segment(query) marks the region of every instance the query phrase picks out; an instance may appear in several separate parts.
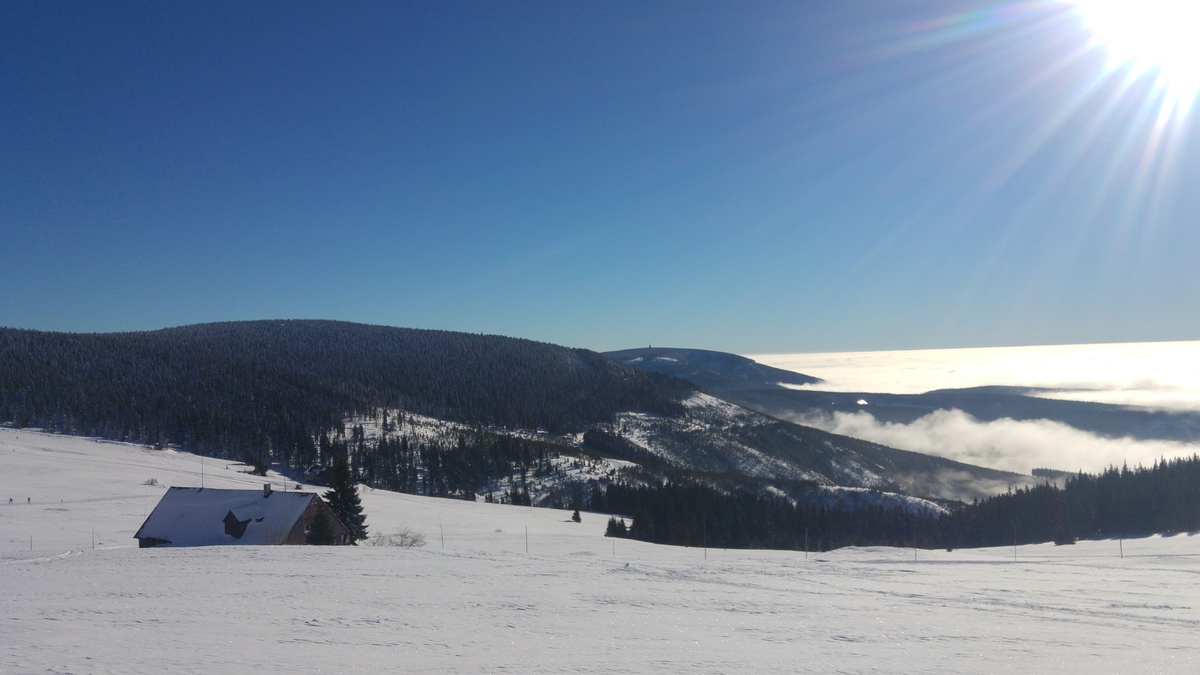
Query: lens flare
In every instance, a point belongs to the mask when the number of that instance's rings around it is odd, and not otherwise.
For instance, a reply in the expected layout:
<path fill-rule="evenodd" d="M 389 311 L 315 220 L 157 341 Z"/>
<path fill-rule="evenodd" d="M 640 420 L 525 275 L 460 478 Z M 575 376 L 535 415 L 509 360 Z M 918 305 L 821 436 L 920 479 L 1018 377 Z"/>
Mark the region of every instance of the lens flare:
<path fill-rule="evenodd" d="M 1114 70 L 1127 69 L 1132 78 L 1152 76 L 1172 107 L 1186 109 L 1190 107 L 1200 88 L 1200 38 L 1196 35 L 1200 25 L 1200 2 L 1192 0 L 1075 0 L 1075 5 L 1083 17 L 1086 26 L 1093 33 L 1095 42 L 1106 50 L 1110 68 Z"/>
<path fill-rule="evenodd" d="M 1025 81 L 999 92 L 992 105 L 977 113 L 977 130 L 1010 146 L 970 197 L 981 204 L 1040 166 L 1044 179 L 1025 194 L 1025 214 L 1062 204 L 1062 226 L 1105 233 L 1115 237 L 1145 236 L 1174 224 L 1163 215 L 1188 179 L 1183 170 L 1195 124 L 1193 112 L 1200 87 L 1200 0 L 1007 0 L 976 11 L 925 18 L 904 26 L 879 54 L 884 58 L 902 58 L 924 51 L 940 51 L 949 65 L 942 81 L 963 87 L 961 73 L 970 73 L 972 84 L 987 80 L 992 71 L 1001 76 L 1027 68 Z M 995 265 L 1003 264 L 1004 250 L 998 249 Z M 1038 116 L 1021 116 L 1027 110 L 1038 110 Z M 1007 64 L 1022 64 L 1008 71 Z"/>

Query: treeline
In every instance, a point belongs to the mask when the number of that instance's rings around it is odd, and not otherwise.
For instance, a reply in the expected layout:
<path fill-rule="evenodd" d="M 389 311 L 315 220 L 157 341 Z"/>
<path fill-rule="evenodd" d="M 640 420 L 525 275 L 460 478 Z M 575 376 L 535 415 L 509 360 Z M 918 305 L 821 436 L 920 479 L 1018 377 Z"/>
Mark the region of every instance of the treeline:
<path fill-rule="evenodd" d="M 1149 468 L 1111 468 L 1098 475 L 1077 474 L 1067 478 L 1062 486 L 1049 484 L 1017 490 L 974 503 L 952 513 L 943 524 L 947 545 L 970 547 L 1050 542 L 1071 543 L 1077 540 L 1148 536 L 1153 534 L 1200 531 L 1200 456 L 1193 457 L 1156 462 Z"/>
<path fill-rule="evenodd" d="M 257 321 L 207 324 L 145 332 L 81 335 L 0 328 L 0 423 L 149 444 L 170 444 L 202 453 L 262 463 L 274 459 L 297 467 L 318 453 L 313 440 L 334 430 L 345 417 L 392 407 L 470 425 L 545 430 L 555 433 L 580 432 L 593 423 L 610 421 L 618 411 L 635 410 L 672 415 L 683 411 L 679 402 L 691 386 L 681 381 L 648 373 L 593 352 L 505 337 L 363 325 L 330 321 Z"/>
<path fill-rule="evenodd" d="M 1149 536 L 1153 534 L 1200 531 L 1200 456 L 1155 463 L 1151 468 L 1112 469 L 1098 475 L 1076 474 L 1060 486 L 1049 484 L 1021 489 L 960 506 L 945 515 L 893 506 L 829 506 L 817 500 L 793 500 L 752 489 L 720 490 L 703 485 L 665 482 L 638 486 L 623 484 L 595 487 L 590 500 L 592 510 L 625 515 L 633 519 L 626 536 L 655 543 L 692 546 L 823 550 L 847 546 L 915 546 L 923 548 L 979 547 L 1054 542 L 1065 544 L 1081 539 Z"/>
<path fill-rule="evenodd" d="M 595 487 L 591 499 L 591 510 L 629 516 L 632 520 L 627 537 L 655 543 L 722 548 L 761 548 L 820 551 L 847 546 L 912 546 L 916 537 L 921 545 L 929 545 L 938 520 L 931 514 L 914 514 L 894 506 L 870 505 L 853 508 L 831 507 L 816 500 L 798 504 L 789 499 L 762 491 L 738 490 L 730 493 L 697 484 L 658 483 L 644 486 L 617 484 Z"/>

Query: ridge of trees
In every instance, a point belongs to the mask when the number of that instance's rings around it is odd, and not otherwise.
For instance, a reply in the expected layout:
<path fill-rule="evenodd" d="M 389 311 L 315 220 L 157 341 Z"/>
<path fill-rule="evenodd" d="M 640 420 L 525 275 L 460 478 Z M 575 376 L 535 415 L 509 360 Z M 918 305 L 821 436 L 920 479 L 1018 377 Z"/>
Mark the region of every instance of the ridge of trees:
<path fill-rule="evenodd" d="M 390 407 L 472 425 L 548 430 L 553 433 L 579 432 L 626 409 L 677 415 L 692 385 L 676 379 L 647 373 L 594 352 L 499 336 L 363 325 L 343 322 L 287 320 L 214 323 L 142 332 L 98 334 L 59 333 L 0 328 L 0 423 L 149 444 L 174 445 L 201 453 L 239 459 L 261 466 L 273 459 L 298 467 L 317 455 L 313 439 L 338 428 L 344 418 Z"/>

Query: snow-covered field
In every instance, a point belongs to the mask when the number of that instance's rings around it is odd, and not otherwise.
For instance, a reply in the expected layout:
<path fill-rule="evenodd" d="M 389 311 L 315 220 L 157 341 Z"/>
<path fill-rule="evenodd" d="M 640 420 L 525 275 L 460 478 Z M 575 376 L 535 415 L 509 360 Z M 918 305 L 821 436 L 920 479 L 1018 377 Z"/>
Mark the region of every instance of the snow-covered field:
<path fill-rule="evenodd" d="M 258 547 L 139 549 L 131 537 L 168 485 L 199 485 L 202 463 L 195 455 L 0 428 L 0 672 L 427 672 L 651 672 L 817 671 L 822 672 L 1197 672 L 1200 662 L 1200 537 L 1180 537 L 945 552 L 874 548 L 815 554 L 670 548 L 602 537 L 606 516 L 587 514 L 575 525 L 566 512 L 368 492 L 363 497 L 371 533 L 386 534 L 407 526 L 426 535 L 426 547 Z M 260 488 L 265 479 L 239 472 L 240 466 L 209 459 L 203 467 L 205 486 Z"/>

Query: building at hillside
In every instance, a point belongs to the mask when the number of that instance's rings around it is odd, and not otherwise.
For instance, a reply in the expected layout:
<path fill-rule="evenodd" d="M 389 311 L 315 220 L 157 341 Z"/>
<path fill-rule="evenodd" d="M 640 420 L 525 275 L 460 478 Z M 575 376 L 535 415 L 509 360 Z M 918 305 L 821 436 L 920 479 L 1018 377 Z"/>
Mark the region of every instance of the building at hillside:
<path fill-rule="evenodd" d="M 310 493 L 272 491 L 268 483 L 262 491 L 183 487 L 170 487 L 135 535 L 141 548 L 160 546 L 261 545 L 309 544 L 309 534 L 314 528 L 322 530 L 321 515 L 332 533 L 333 544 L 352 544 L 350 532 L 318 495 Z"/>

